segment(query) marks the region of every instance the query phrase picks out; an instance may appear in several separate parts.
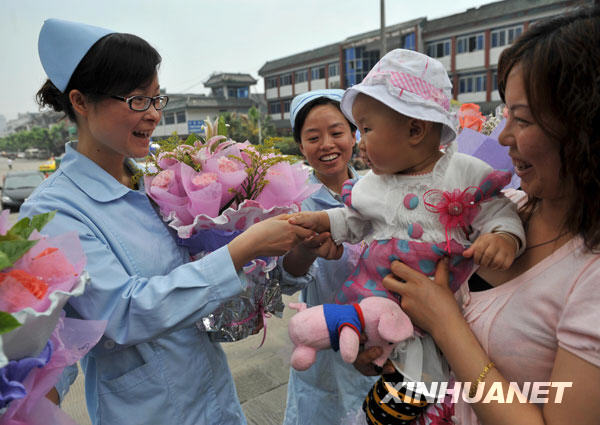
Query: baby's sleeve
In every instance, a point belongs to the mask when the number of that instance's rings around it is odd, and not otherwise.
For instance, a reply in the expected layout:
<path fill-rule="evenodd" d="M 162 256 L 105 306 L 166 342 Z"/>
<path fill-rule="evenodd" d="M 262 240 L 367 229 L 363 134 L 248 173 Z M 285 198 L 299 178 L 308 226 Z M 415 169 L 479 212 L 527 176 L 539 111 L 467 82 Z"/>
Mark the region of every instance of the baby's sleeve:
<path fill-rule="evenodd" d="M 329 217 L 330 223 L 331 236 L 335 243 L 339 244 L 343 242 L 348 242 L 353 244 L 361 242 L 371 231 L 371 225 L 370 221 L 364 218 L 359 212 L 352 208 L 347 207 L 325 210 Z"/>
<path fill-rule="evenodd" d="M 504 183 L 500 183 L 503 179 L 499 177 L 506 174 L 494 170 L 487 164 L 473 158 L 469 157 L 466 161 L 462 158 L 464 162 L 460 164 L 463 174 L 471 180 L 470 185 L 474 183 L 484 193 L 484 199 L 480 204 L 480 210 L 472 222 L 473 233 L 469 236 L 472 242 L 479 236 L 486 233 L 499 232 L 506 232 L 511 234 L 519 239 L 520 245 L 517 255 L 520 255 L 524 251 L 526 243 L 525 232 L 520 218 L 517 211 L 517 204 L 505 196 L 500 190 Z M 470 184 L 464 183 L 464 187 Z"/>
<path fill-rule="evenodd" d="M 598 307 L 600 303 L 600 259 L 595 259 L 583 272 L 569 293 L 563 310 L 557 326 L 557 337 L 559 346 L 600 368 L 600 328 L 598 324 L 600 320 L 600 311 Z"/>

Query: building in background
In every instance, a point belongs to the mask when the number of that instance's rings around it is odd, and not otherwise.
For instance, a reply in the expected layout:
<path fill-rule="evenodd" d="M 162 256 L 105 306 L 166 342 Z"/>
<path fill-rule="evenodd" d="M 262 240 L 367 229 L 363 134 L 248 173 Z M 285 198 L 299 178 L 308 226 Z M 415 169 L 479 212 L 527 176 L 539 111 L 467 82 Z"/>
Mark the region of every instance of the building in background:
<path fill-rule="evenodd" d="M 153 134 L 153 139 L 159 139 L 167 137 L 175 132 L 180 136 L 185 137 L 192 133 L 202 134 L 202 127 L 206 119 L 214 120 L 218 115 L 227 112 L 242 114 L 247 114 L 249 109 L 254 105 L 261 113 L 265 114 L 267 110 L 264 94 L 253 94 L 250 89 L 258 82 L 251 75 L 236 73 L 215 73 L 209 77 L 204 86 L 211 89 L 211 95 L 199 94 L 186 94 L 166 93 L 169 97 L 169 103 L 165 109 L 161 120 Z"/>
<path fill-rule="evenodd" d="M 0 137 L 2 137 L 5 133 L 6 126 L 7 122 L 5 116 L 1 114 L 0 115 Z"/>
<path fill-rule="evenodd" d="M 17 113 L 17 118 L 7 121 L 5 125 L 4 132 L 0 132 L 0 137 L 5 136 L 22 131 L 28 131 L 35 127 L 47 128 L 64 121 L 68 128 L 72 127 L 73 125 L 64 113 L 48 110 L 38 112 Z"/>
<path fill-rule="evenodd" d="M 468 9 L 464 12 L 431 20 L 424 17 L 385 27 L 386 49 L 404 48 L 420 51 L 440 60 L 446 68 L 453 84 L 453 98 L 461 102 L 477 102 L 484 113 L 489 113 L 501 102 L 497 87 L 497 64 L 500 53 L 531 25 L 540 20 L 562 14 L 572 7 L 583 4 L 592 4 L 592 0 L 503 0 Z M 281 132 L 290 131 L 289 110 L 291 100 L 295 95 L 311 90 L 322 88 L 347 88 L 361 81 L 381 56 L 381 42 L 380 29 L 349 37 L 342 41 L 305 52 L 266 62 L 257 73 L 264 78 L 266 106 L 273 121 Z"/>

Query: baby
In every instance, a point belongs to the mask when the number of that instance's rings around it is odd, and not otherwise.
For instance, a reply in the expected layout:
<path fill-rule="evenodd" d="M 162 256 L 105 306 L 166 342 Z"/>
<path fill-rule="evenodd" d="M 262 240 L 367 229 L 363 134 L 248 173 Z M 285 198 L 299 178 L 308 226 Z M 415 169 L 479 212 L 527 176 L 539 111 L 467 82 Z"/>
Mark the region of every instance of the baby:
<path fill-rule="evenodd" d="M 454 119 L 450 110 L 451 84 L 443 65 L 438 61 L 415 51 L 396 49 L 385 55 L 361 82 L 346 91 L 341 103 L 342 112 L 361 132 L 361 145 L 371 166 L 371 171 L 359 181 L 347 181 L 341 194 L 347 207 L 315 212 L 301 212 L 290 218 L 290 222 L 321 232 L 330 231 L 334 241 L 355 243 L 365 240 L 368 244 L 355 270 L 344 283 L 335 300 L 342 304 L 356 302 L 367 296 L 381 296 L 399 300 L 382 286 L 382 280 L 390 271 L 390 263 L 397 259 L 428 275 L 433 276 L 437 261 L 444 256 L 449 256 L 450 285 L 458 299 L 466 289 L 464 284 L 474 269 L 474 263 L 494 269 L 506 269 L 524 248 L 525 234 L 516 207 L 499 192 L 510 180 L 510 174 L 494 170 L 481 160 L 456 152 Z M 392 355 L 391 360 L 407 381 L 427 382 L 448 380 L 446 365 L 429 335 L 420 335 Z"/>

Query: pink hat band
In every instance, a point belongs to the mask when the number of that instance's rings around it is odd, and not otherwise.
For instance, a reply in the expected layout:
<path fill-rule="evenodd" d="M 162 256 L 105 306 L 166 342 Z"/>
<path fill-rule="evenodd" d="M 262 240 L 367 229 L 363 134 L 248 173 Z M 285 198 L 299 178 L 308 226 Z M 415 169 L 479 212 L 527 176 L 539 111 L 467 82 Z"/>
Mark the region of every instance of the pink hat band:
<path fill-rule="evenodd" d="M 401 97 L 405 90 L 421 97 L 427 100 L 431 100 L 442 107 L 449 112 L 450 105 L 450 101 L 443 91 L 424 80 L 408 73 L 393 71 L 382 71 L 374 68 L 369 73 L 364 79 L 362 84 L 378 84 L 383 79 L 389 78 L 392 85 L 400 90 L 398 96 Z"/>

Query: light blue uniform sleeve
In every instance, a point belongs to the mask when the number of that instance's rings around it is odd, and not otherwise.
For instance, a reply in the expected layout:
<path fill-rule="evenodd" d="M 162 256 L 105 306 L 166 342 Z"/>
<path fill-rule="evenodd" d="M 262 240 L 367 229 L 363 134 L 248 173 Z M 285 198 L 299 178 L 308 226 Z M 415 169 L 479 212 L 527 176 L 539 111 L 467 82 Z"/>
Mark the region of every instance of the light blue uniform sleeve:
<path fill-rule="evenodd" d="M 78 373 L 78 367 L 76 363 L 65 367 L 65 368 L 60 376 L 58 381 L 55 386 L 59 396 L 59 402 L 61 405 L 70 388 L 75 381 L 77 377 Z"/>
<path fill-rule="evenodd" d="M 168 241 L 159 235 L 151 234 L 140 224 L 129 236 L 137 239 L 136 244 L 145 252 L 150 252 L 156 257 L 146 259 L 148 263 L 160 262 L 166 274 L 146 277 L 125 270 L 124 263 L 133 269 L 137 267 L 150 268 L 154 264 L 140 264 L 144 260 L 128 261 L 135 257 L 135 253 L 127 252 L 123 246 L 112 244 L 92 232 L 91 227 L 74 217 L 59 211 L 44 233 L 60 234 L 72 231 L 78 232 L 87 260 L 86 268 L 91 278 L 83 295 L 68 300 L 83 319 L 108 320 L 105 335 L 121 345 L 131 345 L 154 339 L 161 334 L 191 325 L 214 310 L 226 299 L 240 293 L 246 287 L 244 279 L 236 273 L 227 246 L 221 248 L 199 260 L 182 264 L 181 254 L 175 255 L 170 251 L 178 249 L 170 237 Z M 46 204 L 37 202 L 25 205 L 20 216 L 30 216 L 51 210 Z M 128 229 L 122 229 L 124 239 L 127 235 Z"/>

